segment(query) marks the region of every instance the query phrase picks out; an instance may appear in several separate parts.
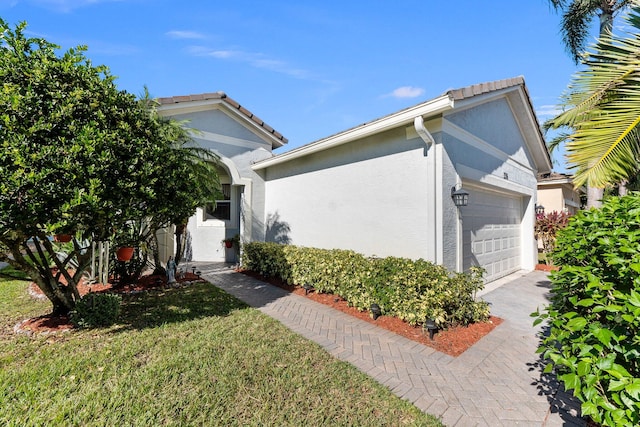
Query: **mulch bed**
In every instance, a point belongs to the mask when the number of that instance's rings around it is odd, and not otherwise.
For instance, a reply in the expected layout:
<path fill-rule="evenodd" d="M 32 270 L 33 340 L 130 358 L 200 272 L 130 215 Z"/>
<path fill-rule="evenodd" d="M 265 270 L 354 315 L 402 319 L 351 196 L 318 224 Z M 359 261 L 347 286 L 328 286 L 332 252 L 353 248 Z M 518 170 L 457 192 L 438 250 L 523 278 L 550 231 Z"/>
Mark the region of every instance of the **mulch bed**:
<path fill-rule="evenodd" d="M 549 272 L 552 271 L 557 271 L 559 270 L 559 266 L 550 265 L 546 264 L 537 264 L 535 268 L 536 270 L 541 271 Z"/>
<path fill-rule="evenodd" d="M 311 290 L 307 295 L 302 287 L 289 285 L 278 279 L 263 277 L 257 273 L 249 271 L 239 271 L 242 273 L 279 287 L 288 291 L 328 306 L 362 320 L 370 323 L 447 354 L 455 357 L 460 355 L 504 321 L 494 315 L 486 322 L 475 323 L 468 326 L 460 326 L 438 331 L 435 335 L 433 340 L 429 339 L 429 334 L 420 327 L 413 326 L 400 319 L 389 316 L 381 316 L 374 320 L 368 311 L 360 311 L 353 307 L 349 306 L 347 302 L 342 299 L 331 294 L 318 293 Z"/>
<path fill-rule="evenodd" d="M 104 284 L 98 283 L 92 284 L 88 284 L 83 280 L 78 286 L 78 290 L 81 296 L 83 296 L 90 292 L 99 293 L 106 292 L 126 294 L 127 293 L 136 293 L 156 289 L 167 288 L 166 277 L 163 275 L 146 275 L 141 277 L 136 284 L 131 284 L 120 286 L 115 285 L 111 283 Z M 36 317 L 27 319 L 14 327 L 15 333 L 39 334 L 43 334 L 68 331 L 74 328 L 68 316 L 47 314 Z M 176 278 L 176 286 L 182 286 L 187 283 L 204 282 L 204 280 L 192 273 L 185 272 L 184 276 Z M 35 283 L 30 283 L 28 290 L 29 294 L 37 298 L 46 298 Z"/>

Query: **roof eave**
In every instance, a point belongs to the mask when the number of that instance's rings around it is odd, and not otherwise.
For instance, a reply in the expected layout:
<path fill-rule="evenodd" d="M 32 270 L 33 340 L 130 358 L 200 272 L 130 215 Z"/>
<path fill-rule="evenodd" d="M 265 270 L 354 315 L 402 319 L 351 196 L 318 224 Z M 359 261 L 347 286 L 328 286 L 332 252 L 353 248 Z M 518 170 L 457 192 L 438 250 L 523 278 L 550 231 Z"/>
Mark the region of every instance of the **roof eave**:
<path fill-rule="evenodd" d="M 260 170 L 315 153 L 375 134 L 404 125 L 412 123 L 416 116 L 428 117 L 437 115 L 454 108 L 454 100 L 447 94 L 439 97 L 418 105 L 361 125 L 326 138 L 317 141 L 265 160 L 260 161 L 252 166 L 252 170 Z"/>

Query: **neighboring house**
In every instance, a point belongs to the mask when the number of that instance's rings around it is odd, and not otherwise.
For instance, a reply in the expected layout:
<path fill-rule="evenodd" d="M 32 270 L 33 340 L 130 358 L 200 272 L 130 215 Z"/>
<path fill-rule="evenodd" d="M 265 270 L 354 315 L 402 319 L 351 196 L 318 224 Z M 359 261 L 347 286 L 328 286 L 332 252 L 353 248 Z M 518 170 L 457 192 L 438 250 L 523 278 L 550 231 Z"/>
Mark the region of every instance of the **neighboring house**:
<path fill-rule="evenodd" d="M 449 91 L 439 97 L 257 163 L 252 168 L 265 179 L 266 219 L 277 221 L 279 229 L 288 231 L 286 237 L 293 244 L 311 247 L 352 249 L 369 256 L 394 256 L 426 259 L 460 272 L 478 264 L 486 269 L 485 280 L 489 282 L 519 270 L 532 270 L 537 262 L 537 253 L 533 230 L 535 215 L 537 174 L 550 172 L 551 162 L 522 77 L 518 77 Z M 468 206 L 457 208 L 452 201 L 451 190 L 462 188 L 469 193 Z"/>
<path fill-rule="evenodd" d="M 215 94 L 161 99 L 161 114 L 191 121 L 189 126 L 202 132 L 193 138 L 222 156 L 224 165 L 223 182 L 229 184 L 229 219 L 220 219 L 216 213 L 201 208 L 189 222 L 192 259 L 196 261 L 230 260 L 230 256 L 221 245 L 221 238 L 239 233 L 244 240 L 266 240 L 312 247 L 352 249 L 368 256 L 394 256 L 426 259 L 460 272 L 474 265 L 481 265 L 487 270 L 486 281 L 492 281 L 518 270 L 532 270 L 537 262 L 536 243 L 533 234 L 536 199 L 536 175 L 550 172 L 551 162 L 523 80 L 518 77 L 449 91 L 439 97 L 276 156 L 271 151 L 287 142 L 284 138 L 223 94 Z M 456 207 L 451 198 L 452 190 L 461 188 L 469 193 L 468 206 Z"/>
<path fill-rule="evenodd" d="M 218 200 L 213 210 L 213 204 L 199 208 L 188 224 L 186 259 L 199 261 L 236 262 L 235 248 L 227 249 L 222 243 L 223 239 L 239 235 L 243 241 L 264 240 L 264 181 L 250 168 L 253 163 L 273 156 L 272 150 L 287 144 L 287 139 L 245 108 L 222 92 L 195 95 L 160 98 L 159 114 L 178 120 L 186 120 L 185 126 L 197 130 L 193 135 L 193 139 L 199 146 L 210 149 L 220 157 L 221 163 L 219 175 L 224 195 L 223 200 Z M 161 241 L 161 259 L 166 260 L 173 251 L 173 236 L 167 233 Z"/>
<path fill-rule="evenodd" d="M 582 187 L 576 189 L 574 187 L 571 175 L 552 172 L 538 174 L 537 192 L 538 204 L 543 206 L 547 213 L 555 211 L 560 212 L 566 212 L 573 215 L 582 208 L 582 198 L 585 194 L 585 189 Z"/>

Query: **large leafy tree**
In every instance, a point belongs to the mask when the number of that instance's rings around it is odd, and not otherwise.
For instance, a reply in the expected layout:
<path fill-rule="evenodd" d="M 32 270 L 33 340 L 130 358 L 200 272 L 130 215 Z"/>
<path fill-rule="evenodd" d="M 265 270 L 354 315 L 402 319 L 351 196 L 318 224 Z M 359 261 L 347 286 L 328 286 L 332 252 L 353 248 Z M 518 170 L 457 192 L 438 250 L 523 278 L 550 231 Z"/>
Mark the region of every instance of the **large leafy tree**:
<path fill-rule="evenodd" d="M 566 146 L 568 160 L 576 170 L 574 180 L 577 185 L 586 184 L 597 187 L 615 184 L 632 176 L 637 172 L 637 161 L 640 150 L 640 13 L 640 6 L 635 6 L 627 19 L 631 29 L 620 37 L 602 37 L 585 58 L 585 69 L 577 73 L 562 98 L 562 104 L 567 110 L 549 122 L 550 126 L 557 128 L 566 127 L 573 131 L 568 136 Z"/>
<path fill-rule="evenodd" d="M 599 17 L 599 37 L 606 37 L 612 33 L 614 17 L 633 3 L 635 0 L 548 0 L 556 11 L 562 13 L 561 31 L 563 42 L 575 63 L 579 63 L 585 50 L 589 36 L 590 25 L 595 17 Z M 587 207 L 600 207 L 603 194 L 603 189 L 592 185 L 587 185 Z M 555 149 L 564 139 L 564 135 L 562 134 L 550 143 L 550 149 Z"/>
<path fill-rule="evenodd" d="M 0 259 L 28 273 L 52 303 L 54 313 L 64 313 L 72 310 L 79 297 L 77 283 L 91 261 L 86 241 L 105 240 L 132 221 L 147 216 L 149 212 L 157 212 L 157 226 L 169 224 L 176 212 L 183 217 L 200 202 L 192 195 L 195 187 L 192 173 L 186 169 L 185 155 L 177 155 L 175 125 L 159 118 L 156 112 L 131 94 L 118 90 L 107 68 L 92 65 L 83 54 L 84 48 L 71 49 L 58 55 L 59 47 L 39 38 L 27 38 L 24 34 L 25 23 L 19 24 L 13 30 L 0 19 L 0 204 Z M 75 237 L 71 248 L 63 257 L 49 237 L 56 233 L 72 233 Z M 72 272 L 67 271 L 71 261 L 76 263 Z"/>

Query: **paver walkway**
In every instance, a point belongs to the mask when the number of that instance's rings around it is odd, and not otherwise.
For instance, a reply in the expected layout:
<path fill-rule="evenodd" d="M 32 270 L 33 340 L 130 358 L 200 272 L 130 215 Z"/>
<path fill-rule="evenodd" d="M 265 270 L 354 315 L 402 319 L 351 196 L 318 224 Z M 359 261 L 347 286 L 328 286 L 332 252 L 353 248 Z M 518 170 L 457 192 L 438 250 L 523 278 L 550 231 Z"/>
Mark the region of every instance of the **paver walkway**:
<path fill-rule="evenodd" d="M 425 412 L 439 417 L 446 426 L 585 426 L 584 421 L 577 416 L 578 403 L 568 394 L 562 391 L 552 377 L 541 372 L 543 368 L 536 352 L 539 328 L 534 328 L 529 314 L 547 303 L 549 284 L 546 274 L 538 271 L 512 276 L 492 286 L 482 297 L 492 305 L 492 314 L 503 318 L 504 322 L 462 355 L 455 358 L 323 305 L 215 264 L 197 263 L 205 279 L 279 321 L 295 332 L 318 343 L 334 356 L 352 364 Z"/>

